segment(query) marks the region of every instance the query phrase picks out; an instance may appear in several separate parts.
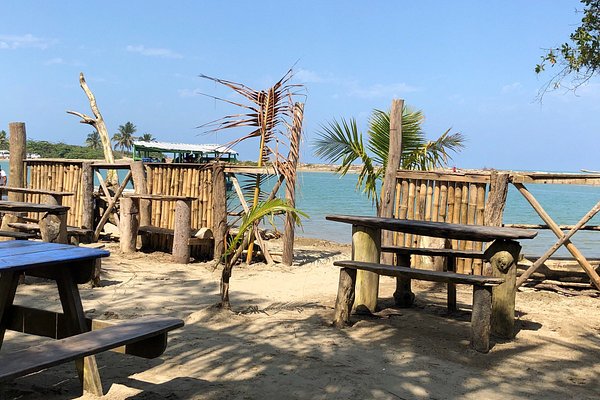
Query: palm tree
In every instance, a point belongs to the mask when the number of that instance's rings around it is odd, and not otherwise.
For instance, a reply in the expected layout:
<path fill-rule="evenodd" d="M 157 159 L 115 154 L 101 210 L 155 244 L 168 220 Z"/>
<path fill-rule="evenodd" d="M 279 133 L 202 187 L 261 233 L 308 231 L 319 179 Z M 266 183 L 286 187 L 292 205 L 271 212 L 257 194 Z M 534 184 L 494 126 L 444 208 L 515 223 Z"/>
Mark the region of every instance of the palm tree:
<path fill-rule="evenodd" d="M 95 130 L 87 136 L 85 143 L 87 144 L 87 146 L 95 150 L 100 149 L 102 145 L 101 140 L 99 133 Z"/>
<path fill-rule="evenodd" d="M 374 109 L 369 120 L 368 138 L 366 146 L 363 140 L 363 134 L 359 132 L 355 119 L 334 121 L 322 126 L 314 145 L 315 149 L 315 155 L 333 163 L 341 162 L 336 172 L 344 176 L 355 161 L 361 161 L 363 165 L 358 177 L 357 188 L 362 190 L 379 208 L 379 202 L 377 188 L 377 181 L 383 178 L 387 161 L 389 146 L 390 113 Z M 402 134 L 401 167 L 405 169 L 414 169 L 425 170 L 445 166 L 450 158 L 449 151 L 457 152 L 464 147 L 464 137 L 461 133 L 450 134 L 450 128 L 437 139 L 432 141 L 427 140 L 421 126 L 424 120 L 423 112 L 404 107 L 402 114 Z"/>
<path fill-rule="evenodd" d="M 123 125 L 120 125 L 116 134 L 114 134 L 112 139 L 115 144 L 115 148 L 119 147 L 121 150 L 123 152 L 132 148 L 134 139 L 136 138 L 132 135 L 138 130 L 132 122 L 127 122 Z"/>
<path fill-rule="evenodd" d="M 8 143 L 7 136 L 7 134 L 5 130 L 1 130 L 0 133 L 0 148 L 5 149 Z"/>
<path fill-rule="evenodd" d="M 138 138 L 139 140 L 147 142 L 155 142 L 156 140 L 154 137 L 151 133 L 145 133 L 139 137 Z"/>

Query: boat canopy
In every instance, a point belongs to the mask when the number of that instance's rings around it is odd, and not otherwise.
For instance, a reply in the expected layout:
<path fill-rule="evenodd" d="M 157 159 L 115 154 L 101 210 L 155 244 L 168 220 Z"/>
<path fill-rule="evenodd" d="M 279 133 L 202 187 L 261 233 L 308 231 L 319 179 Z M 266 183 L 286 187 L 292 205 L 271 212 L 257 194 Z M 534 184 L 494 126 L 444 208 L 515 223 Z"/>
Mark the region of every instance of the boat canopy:
<path fill-rule="evenodd" d="M 196 144 L 138 141 L 134 141 L 133 146 L 133 150 L 134 160 L 141 160 L 147 162 L 157 162 L 164 161 L 162 157 L 158 159 L 157 154 L 161 154 L 166 153 L 173 156 L 173 162 L 180 163 L 203 163 L 218 159 L 224 161 L 234 162 L 237 161 L 238 153 L 229 147 L 218 144 Z"/>

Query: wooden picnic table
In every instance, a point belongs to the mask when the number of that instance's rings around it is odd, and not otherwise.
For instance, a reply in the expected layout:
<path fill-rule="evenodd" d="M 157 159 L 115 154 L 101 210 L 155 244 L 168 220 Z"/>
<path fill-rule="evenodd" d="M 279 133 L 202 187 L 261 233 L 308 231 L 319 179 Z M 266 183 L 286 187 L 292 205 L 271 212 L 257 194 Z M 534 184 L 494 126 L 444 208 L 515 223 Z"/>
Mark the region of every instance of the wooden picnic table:
<path fill-rule="evenodd" d="M 516 289 L 516 267 L 521 247 L 517 240 L 535 238 L 537 232 L 524 229 L 448 223 L 390 218 L 344 215 L 328 215 L 326 220 L 352 224 L 352 260 L 335 262 L 334 265 L 342 267 L 336 309 L 335 323 L 340 326 L 347 322 L 352 306 L 375 312 L 377 305 L 379 274 L 398 277 L 397 289 L 393 296 L 397 299 L 414 297 L 410 288 L 410 279 L 416 279 L 448 283 L 449 287 L 456 284 L 469 284 L 473 286 L 472 345 L 478 351 L 487 352 L 489 348 L 489 330 L 508 339 L 514 336 L 514 312 Z M 452 271 L 431 271 L 410 269 L 411 248 L 400 248 L 402 255 L 398 254 L 397 266 L 380 264 L 382 230 L 450 239 L 486 242 L 492 242 L 485 251 L 478 255 L 471 255 L 490 261 L 492 268 L 492 276 L 476 276 L 456 273 Z M 432 250 L 431 255 L 439 255 L 464 257 L 470 255 L 463 251 L 432 249 L 415 249 L 413 253 L 422 254 Z"/>
<path fill-rule="evenodd" d="M 67 232 L 67 214 L 69 207 L 58 204 L 40 204 L 24 202 L 8 201 L 0 201 L 0 212 L 9 213 L 41 213 L 42 215 L 39 222 L 40 232 L 42 239 L 47 242 L 63 243 L 67 243 L 68 239 Z M 8 222 L 3 220 L 3 229 L 7 230 Z"/>
<path fill-rule="evenodd" d="M 144 318 L 92 331 L 93 321 L 86 319 L 77 284 L 88 282 L 93 277 L 96 260 L 110 255 L 106 250 L 52 243 L 27 241 L 0 242 L 0 349 L 6 329 L 58 339 L 53 341 L 13 353 L 0 353 L 0 384 L 5 381 L 69 361 L 76 360 L 76 365 L 85 391 L 102 396 L 102 386 L 93 354 L 125 345 L 143 343 L 130 350 L 126 347 L 124 352 L 149 358 L 159 356 L 166 346 L 166 332 L 183 325 L 183 321 L 172 318 Z M 60 300 L 64 314 L 15 305 L 13 303 L 21 273 L 56 281 Z M 150 348 L 162 342 L 162 348 L 156 350 Z"/>

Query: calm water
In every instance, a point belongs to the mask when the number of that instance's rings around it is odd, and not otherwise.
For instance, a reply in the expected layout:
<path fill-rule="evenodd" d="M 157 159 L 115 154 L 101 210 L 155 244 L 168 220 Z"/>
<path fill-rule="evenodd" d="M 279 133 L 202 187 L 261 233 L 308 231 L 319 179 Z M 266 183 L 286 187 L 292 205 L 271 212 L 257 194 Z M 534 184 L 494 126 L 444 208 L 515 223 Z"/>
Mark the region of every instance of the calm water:
<path fill-rule="evenodd" d="M 375 215 L 375 209 L 365 195 L 355 191 L 357 175 L 338 176 L 332 173 L 320 172 L 301 172 L 298 179 L 297 200 L 297 207 L 311 217 L 303 221 L 303 227 L 297 230 L 297 236 L 326 239 L 348 244 L 351 239 L 350 227 L 345 224 L 326 221 L 324 216 L 331 214 Z M 553 219 L 559 224 L 574 225 L 600 200 L 600 187 L 577 185 L 558 185 L 528 184 L 527 187 Z M 510 186 L 504 217 L 504 223 L 542 224 L 543 221 L 514 187 Z M 587 256 L 600 257 L 600 232 L 590 232 L 580 231 L 572 238 L 572 242 Z M 526 253 L 542 255 L 557 239 L 550 230 L 541 230 L 535 240 L 523 240 L 522 244 Z M 590 223 L 596 225 L 600 225 L 600 216 L 596 216 Z M 0 166 L 8 172 L 8 163 L 0 160 Z M 562 247 L 557 254 L 562 255 L 570 254 Z"/>

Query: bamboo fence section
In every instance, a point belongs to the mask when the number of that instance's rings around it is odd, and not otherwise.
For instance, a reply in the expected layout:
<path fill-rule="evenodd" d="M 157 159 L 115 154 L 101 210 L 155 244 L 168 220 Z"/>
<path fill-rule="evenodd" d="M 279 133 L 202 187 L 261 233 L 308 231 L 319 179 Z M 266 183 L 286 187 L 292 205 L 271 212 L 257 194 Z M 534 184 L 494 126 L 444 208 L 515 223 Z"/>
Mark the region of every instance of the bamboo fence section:
<path fill-rule="evenodd" d="M 82 170 L 83 161 L 77 160 L 26 160 L 27 171 L 26 186 L 31 189 L 37 189 L 58 192 L 69 192 L 75 194 L 71 196 L 64 196 L 62 200 L 62 205 L 68 206 L 69 210 L 67 216 L 67 224 L 70 226 L 82 227 L 83 223 L 83 205 Z M 39 194 L 25 194 L 25 202 L 38 203 L 44 203 L 43 195 Z M 40 219 L 40 216 L 36 213 L 29 213 L 28 218 Z"/>
<path fill-rule="evenodd" d="M 476 225 L 485 225 L 484 216 L 486 198 L 490 179 L 489 174 L 481 173 L 466 174 L 423 171 L 407 171 L 399 170 L 397 173 L 394 218 Z M 482 260 L 478 260 L 459 258 L 456 264 L 457 272 L 469 274 L 483 274 Z M 396 234 L 395 239 L 395 245 L 410 247 L 421 247 L 421 236 L 406 234 Z M 465 250 L 482 250 L 482 242 L 448 240 L 444 247 Z"/>

